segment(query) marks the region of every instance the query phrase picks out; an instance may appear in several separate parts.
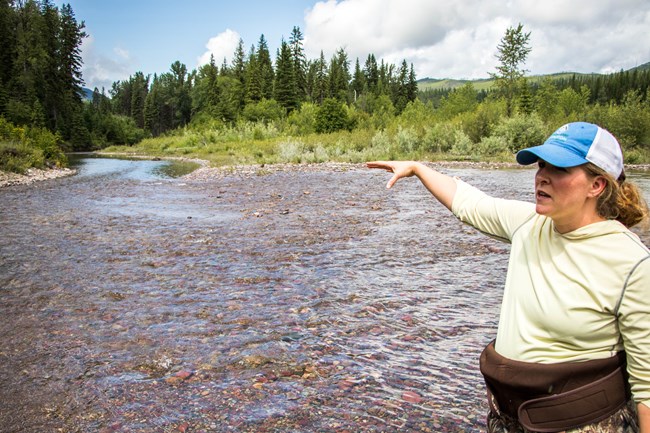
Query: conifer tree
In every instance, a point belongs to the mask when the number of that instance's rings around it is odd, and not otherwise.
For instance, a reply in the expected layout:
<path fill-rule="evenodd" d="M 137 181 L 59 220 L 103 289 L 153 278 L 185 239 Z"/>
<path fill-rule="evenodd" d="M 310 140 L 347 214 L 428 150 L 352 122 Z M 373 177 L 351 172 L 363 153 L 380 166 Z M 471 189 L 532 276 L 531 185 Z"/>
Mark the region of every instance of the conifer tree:
<path fill-rule="evenodd" d="M 61 25 L 59 61 L 61 66 L 61 81 L 60 85 L 64 100 L 61 107 L 64 112 L 64 123 L 72 122 L 68 138 L 75 136 L 78 143 L 86 140 L 87 132 L 81 131 L 79 119 L 81 109 L 83 80 L 81 71 L 82 61 L 80 48 L 83 40 L 86 36 L 84 22 L 77 23 L 73 10 L 69 4 L 64 4 L 61 9 L 60 17 Z"/>
<path fill-rule="evenodd" d="M 0 50 L 0 114 L 4 113 L 9 93 L 9 85 L 12 75 L 16 46 L 16 36 L 15 32 L 16 26 L 16 15 L 12 6 L 12 0 L 0 0 L 0 47 L 3 47 Z"/>
<path fill-rule="evenodd" d="M 362 70 L 361 69 L 359 59 L 357 58 L 355 63 L 355 67 L 351 85 L 351 88 L 354 93 L 354 100 L 356 101 L 359 96 L 363 93 L 366 86 L 366 80 Z"/>
<path fill-rule="evenodd" d="M 164 132 L 163 124 L 163 120 L 161 116 L 161 111 L 163 107 L 162 95 L 160 89 L 161 85 L 160 81 L 156 75 L 154 75 L 150 89 L 145 99 L 144 112 L 144 128 L 149 131 L 155 136 L 156 136 Z"/>
<path fill-rule="evenodd" d="M 307 96 L 307 62 L 303 47 L 303 36 L 299 27 L 294 27 L 289 42 L 293 59 L 294 72 L 296 83 L 298 100 L 301 102 L 306 100 Z"/>
<path fill-rule="evenodd" d="M 134 76 L 130 78 L 131 96 L 130 113 L 130 117 L 134 119 L 135 123 L 138 128 L 144 128 L 145 119 L 144 112 L 144 107 L 149 86 L 149 77 L 145 77 L 142 72 L 138 71 Z"/>
<path fill-rule="evenodd" d="M 235 97 L 237 101 L 239 110 L 243 109 L 246 99 L 245 100 L 246 88 L 246 61 L 243 40 L 240 38 L 236 49 L 234 53 L 232 65 L 231 69 L 232 75 L 239 83 L 236 92 Z"/>
<path fill-rule="evenodd" d="M 273 96 L 274 72 L 270 54 L 269 51 L 267 41 L 262 33 L 259 40 L 256 55 L 256 59 L 260 82 L 260 88 L 262 97 L 270 100 Z"/>
<path fill-rule="evenodd" d="M 416 76 L 413 65 L 412 63 L 410 66 L 409 76 L 407 86 L 407 97 L 408 101 L 416 101 L 418 94 L 418 85 Z"/>
<path fill-rule="evenodd" d="M 377 62 L 374 54 L 369 54 L 364 65 L 363 71 L 365 76 L 365 81 L 367 84 L 369 91 L 374 93 L 376 92 L 379 79 L 379 74 Z"/>
<path fill-rule="evenodd" d="M 283 39 L 277 58 L 275 89 L 274 95 L 277 102 L 286 109 L 287 113 L 291 112 L 298 107 L 298 90 L 294 67 L 295 65 L 290 46 Z"/>
<path fill-rule="evenodd" d="M 329 95 L 332 97 L 344 102 L 348 102 L 349 85 L 350 81 L 349 62 L 347 54 L 343 48 L 339 48 L 334 55 L 330 63 L 329 74 Z"/>
<path fill-rule="evenodd" d="M 262 98 L 262 85 L 261 72 L 258 63 L 257 57 L 254 46 L 251 46 L 246 67 L 246 87 L 245 97 L 246 103 L 253 102 L 259 102 Z"/>

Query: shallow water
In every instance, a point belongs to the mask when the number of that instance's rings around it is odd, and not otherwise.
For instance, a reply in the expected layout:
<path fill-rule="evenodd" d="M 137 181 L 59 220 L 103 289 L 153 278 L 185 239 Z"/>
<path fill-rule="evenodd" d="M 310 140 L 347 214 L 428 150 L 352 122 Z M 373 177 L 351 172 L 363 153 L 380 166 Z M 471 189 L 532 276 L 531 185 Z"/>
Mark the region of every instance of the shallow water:
<path fill-rule="evenodd" d="M 494 336 L 509 247 L 460 224 L 413 179 L 403 180 L 387 192 L 387 173 L 359 168 L 332 171 L 282 172 L 260 176 L 231 175 L 208 183 L 133 174 L 140 169 L 85 175 L 0 190 L 0 331 L 0 424 L 6 432 L 133 432 L 330 432 L 484 431 L 484 386 L 478 370 L 478 354 Z M 532 170 L 503 170 L 442 169 L 490 192 L 508 198 L 532 199 Z M 647 175 L 637 178 L 649 192 Z"/>

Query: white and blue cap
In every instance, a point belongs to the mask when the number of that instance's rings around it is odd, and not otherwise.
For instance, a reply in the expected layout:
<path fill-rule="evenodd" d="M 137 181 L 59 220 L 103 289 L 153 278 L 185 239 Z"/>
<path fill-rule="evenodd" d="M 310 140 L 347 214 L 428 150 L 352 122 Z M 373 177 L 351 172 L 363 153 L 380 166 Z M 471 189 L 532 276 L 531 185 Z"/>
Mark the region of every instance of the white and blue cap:
<path fill-rule="evenodd" d="M 516 156 L 517 162 L 523 165 L 529 165 L 541 159 L 557 167 L 567 168 L 584 164 L 590 162 L 612 175 L 614 179 L 618 179 L 623 170 L 623 157 L 621 148 L 615 137 L 606 130 L 594 124 L 583 122 L 577 122 L 564 125 L 558 129 L 541 145 L 532 147 L 519 151 Z"/>

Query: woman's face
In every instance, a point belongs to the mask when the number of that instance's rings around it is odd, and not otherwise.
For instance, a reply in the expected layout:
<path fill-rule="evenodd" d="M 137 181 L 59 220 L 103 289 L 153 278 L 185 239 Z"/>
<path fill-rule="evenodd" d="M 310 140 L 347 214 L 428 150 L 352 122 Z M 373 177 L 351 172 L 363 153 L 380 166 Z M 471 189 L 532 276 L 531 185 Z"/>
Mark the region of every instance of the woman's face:
<path fill-rule="evenodd" d="M 594 222 L 603 220 L 596 211 L 596 205 L 597 197 L 602 190 L 604 180 L 601 176 L 594 178 L 588 175 L 584 169 L 580 167 L 561 168 L 552 165 L 541 159 L 538 162 L 538 169 L 535 178 L 536 213 L 550 217 L 553 220 L 558 231 L 565 233 Z"/>

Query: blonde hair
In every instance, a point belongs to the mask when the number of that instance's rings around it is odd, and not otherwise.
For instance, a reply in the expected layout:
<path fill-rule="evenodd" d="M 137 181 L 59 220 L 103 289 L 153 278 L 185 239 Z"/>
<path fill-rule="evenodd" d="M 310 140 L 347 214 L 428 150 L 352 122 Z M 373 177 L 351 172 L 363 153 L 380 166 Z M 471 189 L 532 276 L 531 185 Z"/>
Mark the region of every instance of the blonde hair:
<path fill-rule="evenodd" d="M 628 228 L 632 227 L 642 222 L 648 223 L 649 210 L 648 206 L 638 186 L 626 180 L 624 170 L 616 181 L 610 174 L 592 163 L 588 163 L 584 165 L 585 172 L 592 176 L 603 176 L 606 180 L 606 187 L 598 198 L 597 207 L 597 211 L 602 217 L 619 221 Z"/>

